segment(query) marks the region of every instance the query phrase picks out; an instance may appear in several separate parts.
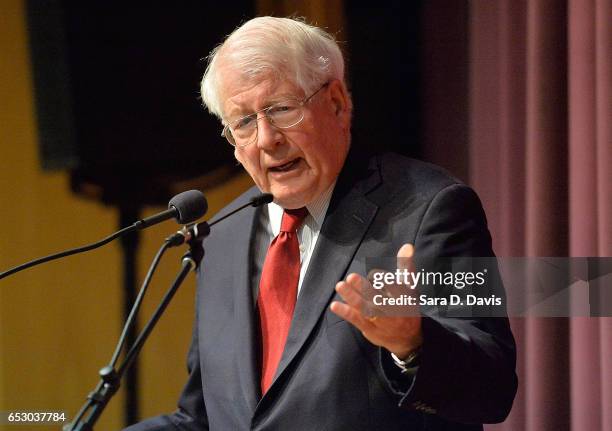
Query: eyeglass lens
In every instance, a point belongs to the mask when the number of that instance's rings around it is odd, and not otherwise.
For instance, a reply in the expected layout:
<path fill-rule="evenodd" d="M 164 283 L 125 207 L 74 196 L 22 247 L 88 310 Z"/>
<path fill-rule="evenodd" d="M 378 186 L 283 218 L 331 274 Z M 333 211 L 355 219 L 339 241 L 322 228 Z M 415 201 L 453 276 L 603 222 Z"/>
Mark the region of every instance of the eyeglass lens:
<path fill-rule="evenodd" d="M 278 128 L 289 128 L 298 124 L 303 118 L 303 114 L 302 103 L 295 101 L 284 101 L 272 105 L 261 112 L 266 116 L 272 125 Z M 231 143 L 239 146 L 243 146 L 251 142 L 256 138 L 257 129 L 258 115 L 255 113 L 239 119 L 231 123 L 226 132 Z"/>

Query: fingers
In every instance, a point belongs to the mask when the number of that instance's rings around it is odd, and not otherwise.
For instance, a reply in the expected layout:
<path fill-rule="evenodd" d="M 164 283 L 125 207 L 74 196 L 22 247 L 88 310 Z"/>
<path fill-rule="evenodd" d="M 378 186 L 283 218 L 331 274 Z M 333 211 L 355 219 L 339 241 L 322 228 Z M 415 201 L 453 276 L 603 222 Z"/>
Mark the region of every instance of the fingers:
<path fill-rule="evenodd" d="M 420 344 L 421 336 L 420 316 L 417 305 L 414 317 L 405 314 L 410 307 L 403 306 L 402 314 L 395 316 L 391 316 L 384 307 L 373 307 L 372 298 L 368 298 L 368 292 L 373 293 L 372 286 L 368 280 L 358 274 L 352 273 L 345 280 L 336 284 L 336 290 L 344 302 L 333 301 L 330 306 L 330 310 L 356 327 L 372 344 L 384 347 L 388 350 L 400 355 L 413 349 Z M 404 244 L 397 253 L 397 267 L 402 270 L 414 272 L 414 247 L 410 244 Z M 405 286 L 391 285 L 375 292 L 389 298 L 393 297 L 393 288 L 401 289 L 398 293 L 405 293 Z M 377 317 L 369 317 L 371 311 L 375 311 Z"/>
<path fill-rule="evenodd" d="M 367 296 L 373 292 L 366 287 L 371 287 L 371 282 L 360 275 L 352 273 L 347 276 L 346 281 L 339 282 L 336 286 L 336 290 L 347 304 L 352 307 L 363 317 L 364 314 L 370 315 L 373 307 L 372 298 Z M 409 271 L 414 271 L 414 264 L 413 260 L 414 252 L 414 247 L 410 244 L 404 244 L 399 250 L 397 254 L 397 265 L 399 269 L 405 269 Z M 393 296 L 392 286 L 387 286 L 387 289 L 378 292 L 389 296 Z M 386 314 L 382 309 L 378 309 L 377 314 Z M 404 293 L 403 289 L 396 293 Z M 371 322 L 368 318 L 364 319 Z"/>
<path fill-rule="evenodd" d="M 336 286 L 336 290 L 349 305 L 358 308 L 363 306 L 364 304 L 362 293 L 364 286 L 364 284 L 369 282 L 359 275 L 352 272 L 345 281 L 338 282 Z"/>
<path fill-rule="evenodd" d="M 372 329 L 373 324 L 364 317 L 359 310 L 354 308 L 347 304 L 342 303 L 334 300 L 330 306 L 331 311 L 333 312 L 356 327 L 358 329 L 363 332 L 365 332 Z"/>
<path fill-rule="evenodd" d="M 345 304 L 335 301 L 331 304 L 331 310 L 363 331 L 370 329 L 373 323 L 363 314 L 362 310 L 366 304 L 362 296 L 362 291 L 363 283 L 367 283 L 367 280 L 355 273 L 348 275 L 346 281 L 337 282 L 336 290 L 345 302 Z"/>

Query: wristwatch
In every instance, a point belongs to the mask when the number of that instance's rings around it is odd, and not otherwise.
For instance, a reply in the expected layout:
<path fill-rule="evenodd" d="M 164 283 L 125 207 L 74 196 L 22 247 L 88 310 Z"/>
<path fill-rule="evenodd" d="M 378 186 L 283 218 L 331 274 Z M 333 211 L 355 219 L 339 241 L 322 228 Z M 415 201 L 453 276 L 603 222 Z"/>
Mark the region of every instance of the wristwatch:
<path fill-rule="evenodd" d="M 395 364 L 402 370 L 402 373 L 407 373 L 412 372 L 418 367 L 420 363 L 420 359 L 421 347 L 419 347 L 408 354 L 406 359 L 402 360 L 393 353 L 391 355 L 393 359 Z"/>

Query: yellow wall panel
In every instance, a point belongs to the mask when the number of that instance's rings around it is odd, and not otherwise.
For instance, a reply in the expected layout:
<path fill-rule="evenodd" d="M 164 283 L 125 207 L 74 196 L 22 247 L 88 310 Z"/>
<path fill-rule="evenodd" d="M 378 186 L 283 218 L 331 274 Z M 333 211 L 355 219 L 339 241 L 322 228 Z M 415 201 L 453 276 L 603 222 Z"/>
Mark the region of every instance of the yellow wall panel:
<path fill-rule="evenodd" d="M 97 371 L 109 360 L 121 327 L 121 258 L 119 244 L 113 243 L 98 250 L 46 264 L 0 280 L 0 411 L 23 410 L 62 410 L 73 416 L 84 401 L 86 395 L 97 383 Z M 3 0 L 0 4 L 0 270 L 5 270 L 27 260 L 101 239 L 117 229 L 118 214 L 115 209 L 77 197 L 69 191 L 69 179 L 66 173 L 41 172 L 38 157 L 30 65 L 28 54 L 23 0 Z M 194 279 L 191 275 L 154 331 L 142 354 L 141 372 L 141 412 L 146 416 L 175 409 L 177 396 L 185 380 L 185 358 L 190 337 L 193 314 Z M 172 250 L 164 259 L 153 282 L 141 314 L 141 322 L 149 316 L 179 268 L 182 250 Z M 138 260 L 139 280 L 143 279 L 149 264 L 162 240 L 178 227 L 169 222 L 143 232 Z M 252 184 L 251 180 L 243 175 L 230 180 L 222 186 L 207 192 L 211 215 Z M 113 400 L 98 423 L 101 430 L 121 429 L 123 422 L 121 391 Z M 58 426 L 36 426 L 37 431 L 56 430 Z M 146 216 L 162 208 L 146 208 Z M 11 426 L 0 425 L 0 429 L 17 429 Z"/>

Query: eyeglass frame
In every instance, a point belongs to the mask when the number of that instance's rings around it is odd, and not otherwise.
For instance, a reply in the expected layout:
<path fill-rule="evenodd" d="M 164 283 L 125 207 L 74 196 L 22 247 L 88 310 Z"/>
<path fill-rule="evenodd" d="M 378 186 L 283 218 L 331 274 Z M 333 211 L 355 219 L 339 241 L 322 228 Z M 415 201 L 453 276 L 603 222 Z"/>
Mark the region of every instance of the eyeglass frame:
<path fill-rule="evenodd" d="M 332 81 L 328 81 L 325 83 L 309 96 L 300 101 L 297 99 L 285 99 L 274 103 L 266 107 L 247 115 L 241 117 L 225 125 L 220 135 L 225 138 L 232 147 L 239 148 L 243 148 L 257 141 L 258 134 L 258 123 L 260 119 L 258 114 L 262 112 L 265 114 L 263 118 L 267 118 L 270 124 L 277 129 L 289 129 L 301 123 L 304 118 L 303 106 L 307 103 L 324 88 L 329 86 Z M 298 100 L 298 107 L 302 110 L 300 119 L 296 122 L 288 126 L 281 127 L 274 124 L 273 120 L 269 117 L 268 112 L 270 109 L 282 103 Z M 254 116 L 255 132 L 254 137 L 247 143 L 240 145 L 236 144 L 235 139 L 233 144 L 227 132 L 230 131 L 229 135 L 233 137 L 230 125 L 252 116 Z"/>

